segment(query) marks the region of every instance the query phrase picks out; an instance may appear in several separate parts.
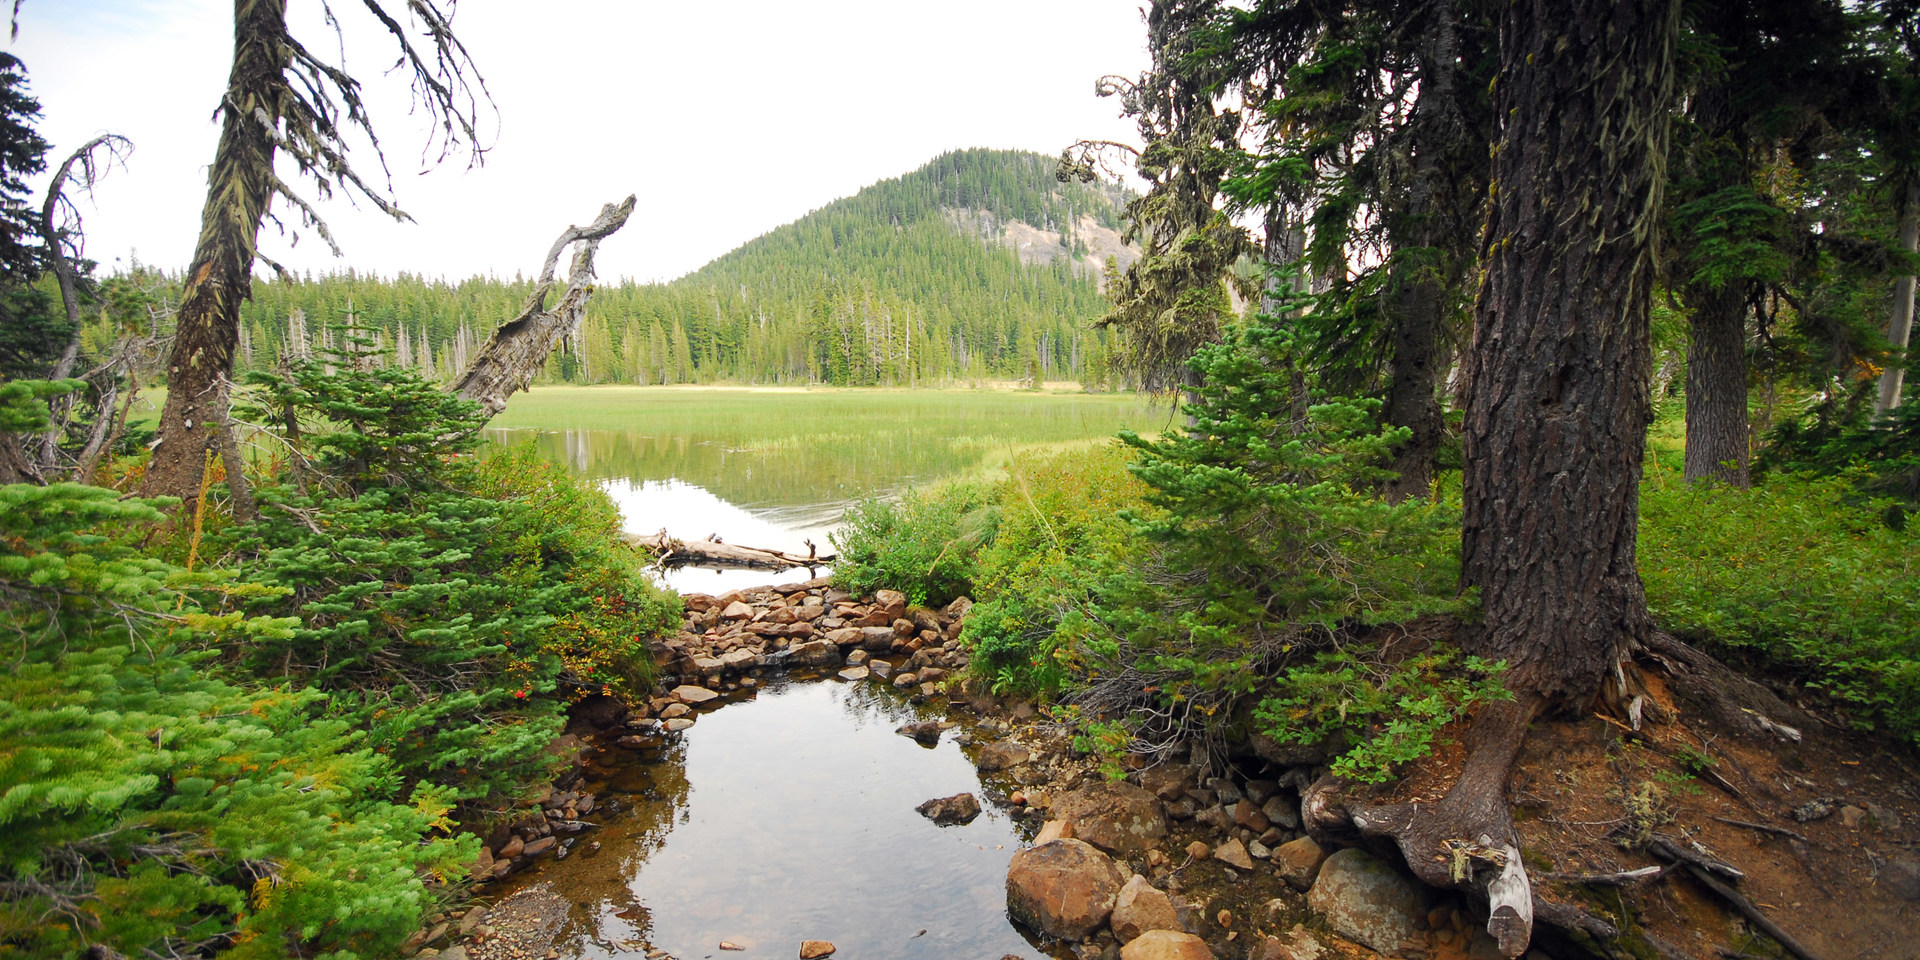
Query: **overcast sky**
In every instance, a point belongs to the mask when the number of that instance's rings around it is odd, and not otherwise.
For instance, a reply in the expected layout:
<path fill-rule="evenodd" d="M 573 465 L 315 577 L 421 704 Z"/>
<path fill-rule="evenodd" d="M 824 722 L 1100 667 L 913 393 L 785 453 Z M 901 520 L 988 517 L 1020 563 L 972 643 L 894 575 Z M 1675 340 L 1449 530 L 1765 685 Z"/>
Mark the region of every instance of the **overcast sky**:
<path fill-rule="evenodd" d="M 959 5 L 896 0 L 713 3 L 646 0 L 463 0 L 454 21 L 498 105 L 484 112 L 486 163 L 471 170 L 461 158 L 435 168 L 421 153 L 426 131 L 411 113 L 403 78 L 385 75 L 393 50 L 358 0 L 337 0 L 349 72 L 365 81 L 399 205 L 418 222 L 397 225 L 372 208 L 337 199 L 321 206 L 345 254 L 336 260 L 316 235 L 292 239 L 263 230 L 261 251 L 295 270 L 407 271 L 456 279 L 478 273 L 530 273 L 562 227 L 593 218 L 602 203 L 638 194 L 638 209 L 626 228 L 601 246 L 601 277 L 670 280 L 841 195 L 913 169 L 944 150 L 978 146 L 1056 153 L 1076 138 L 1135 139 L 1115 100 L 1094 97 L 1094 81 L 1105 73 L 1137 74 L 1146 64 L 1143 26 L 1134 0 L 973 0 Z M 114 169 L 91 202 L 83 202 L 90 255 L 108 265 L 135 254 L 147 263 L 179 269 L 191 258 L 218 128 L 212 118 L 231 60 L 232 0 L 26 0 L 11 51 L 25 63 L 53 164 L 96 133 L 122 133 L 137 146 L 125 169 Z M 289 0 L 296 33 L 309 49 L 337 54 L 342 44 L 319 20 L 319 0 Z M 370 151 L 354 156 L 370 173 L 378 170 Z"/>

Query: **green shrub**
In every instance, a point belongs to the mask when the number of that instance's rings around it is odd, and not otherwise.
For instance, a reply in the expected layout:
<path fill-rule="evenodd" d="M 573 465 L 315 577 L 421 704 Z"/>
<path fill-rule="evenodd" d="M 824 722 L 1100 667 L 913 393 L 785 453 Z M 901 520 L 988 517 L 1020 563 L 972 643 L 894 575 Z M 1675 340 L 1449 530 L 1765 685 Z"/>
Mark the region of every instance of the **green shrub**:
<path fill-rule="evenodd" d="M 9 840 L 0 859 L 0 956 L 186 956 L 217 948 L 232 957 L 391 957 L 435 901 L 426 879 L 450 876 L 475 855 L 475 843 L 447 838 L 449 795 L 429 786 L 396 796 L 392 764 L 368 751 L 349 724 L 327 715 L 316 693 L 235 685 L 212 669 L 210 648 L 285 639 L 295 622 L 222 610 L 232 600 L 274 592 L 203 571 L 193 574 L 142 555 L 134 546 L 163 518 L 152 502 L 122 499 L 113 490 L 64 484 L 0 486 L 0 625 L 17 645 L 9 669 L 0 675 L 0 826 Z"/>
<path fill-rule="evenodd" d="M 508 796 L 550 775 L 557 761 L 544 748 L 560 734 L 565 704 L 588 692 L 637 695 L 651 676 L 645 642 L 672 626 L 679 606 L 646 580 L 639 557 L 618 541 L 618 512 L 604 494 L 522 449 L 483 459 L 470 456 L 480 422 L 471 403 L 442 393 L 408 370 L 369 363 L 361 339 L 347 338 L 351 349 L 330 360 L 294 361 L 280 374 L 254 376 L 260 415 L 273 418 L 292 458 L 287 474 L 260 487 L 261 519 L 219 531 L 209 542 L 251 578 L 287 588 L 281 595 L 250 600 L 251 612 L 299 617 L 297 630 L 232 646 L 225 653 L 251 673 L 326 691 L 330 712 L 359 728 L 407 781 L 444 785 L 463 801 Z"/>
<path fill-rule="evenodd" d="M 1920 530 L 1892 530 L 1882 521 L 1887 503 L 1863 499 L 1857 489 L 1868 471 L 1845 472 L 1831 477 L 1769 475 L 1751 490 L 1683 483 L 1671 472 L 1655 471 L 1642 487 L 1639 562 L 1652 612 L 1663 628 L 1731 659 L 1800 680 L 1845 706 L 1861 726 L 1880 727 L 1920 744 Z"/>
<path fill-rule="evenodd" d="M 1255 708 L 1255 718 L 1264 732 L 1280 741 L 1313 745 L 1340 744 L 1331 770 L 1339 775 L 1367 783 L 1382 783 L 1393 777 L 1401 766 L 1428 754 L 1446 726 L 1464 717 L 1477 703 L 1513 698 L 1500 681 L 1506 665 L 1468 657 L 1462 660 L 1451 649 L 1439 648 L 1388 665 L 1369 658 L 1373 649 L 1355 647 L 1321 652 L 1309 663 L 1289 667 Z"/>
<path fill-rule="evenodd" d="M 910 491 L 895 501 L 880 499 L 864 501 L 848 511 L 841 528 L 830 537 L 838 552 L 834 573 L 835 583 L 855 594 L 865 594 L 878 589 L 900 590 L 914 604 L 942 605 L 973 590 L 978 568 L 975 553 L 995 535 L 996 519 L 990 486 L 974 483 L 951 483 L 929 491 Z"/>

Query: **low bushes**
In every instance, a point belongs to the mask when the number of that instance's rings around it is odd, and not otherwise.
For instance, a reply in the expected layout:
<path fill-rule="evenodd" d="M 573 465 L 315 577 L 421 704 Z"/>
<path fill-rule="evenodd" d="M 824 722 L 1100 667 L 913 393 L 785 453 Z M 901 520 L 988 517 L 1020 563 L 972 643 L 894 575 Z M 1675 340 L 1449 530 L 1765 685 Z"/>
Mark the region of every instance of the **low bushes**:
<path fill-rule="evenodd" d="M 1677 635 L 1764 674 L 1802 683 L 1844 706 L 1854 721 L 1920 743 L 1920 532 L 1911 523 L 1899 531 L 1885 524 L 1886 503 L 1863 498 L 1857 490 L 1863 477 L 1847 471 L 1828 477 L 1772 475 L 1750 490 L 1685 483 L 1669 471 L 1653 475 L 1641 490 L 1640 567 L 1656 622 Z"/>

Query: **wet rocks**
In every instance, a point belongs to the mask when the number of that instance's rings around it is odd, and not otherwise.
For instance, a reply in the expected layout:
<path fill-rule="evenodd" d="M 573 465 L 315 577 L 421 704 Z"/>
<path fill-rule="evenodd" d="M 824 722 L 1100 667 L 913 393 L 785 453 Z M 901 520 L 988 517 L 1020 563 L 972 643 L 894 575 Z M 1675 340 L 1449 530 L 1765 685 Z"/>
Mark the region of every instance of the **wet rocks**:
<path fill-rule="evenodd" d="M 1184 932 L 1161 929 L 1150 931 L 1128 943 L 1120 951 L 1120 960 L 1213 960 L 1213 953 L 1201 938 Z"/>
<path fill-rule="evenodd" d="M 993 772 L 1010 768 L 1026 762 L 1031 757 L 1031 751 L 1025 746 L 1011 740 L 1003 740 L 987 744 L 980 749 L 975 761 L 976 766 L 982 771 Z"/>
<path fill-rule="evenodd" d="M 938 721 L 922 721 L 909 723 L 897 728 L 895 732 L 908 737 L 925 746 L 931 746 L 937 744 L 941 736 L 943 728 Z"/>
<path fill-rule="evenodd" d="M 977 798 L 971 793 L 961 793 L 948 797 L 929 800 L 916 807 L 916 811 L 940 825 L 963 824 L 970 822 L 980 814 L 981 808 Z"/>
<path fill-rule="evenodd" d="M 669 695 L 682 703 L 691 706 L 696 706 L 710 702 L 720 696 L 717 692 L 700 686 L 685 684 L 674 688 Z"/>
<path fill-rule="evenodd" d="M 1425 888 L 1372 855 L 1358 849 L 1343 849 L 1326 858 L 1308 896 L 1309 906 L 1324 917 L 1330 929 L 1345 937 L 1389 956 L 1406 956 L 1401 944 L 1424 941 L 1420 926 L 1426 915 Z"/>
<path fill-rule="evenodd" d="M 837 645 L 824 639 L 813 639 L 792 645 L 786 661 L 794 666 L 809 667 L 831 667 L 841 664 L 841 655 Z"/>
<path fill-rule="evenodd" d="M 1119 891 L 1110 921 L 1110 927 L 1115 937 L 1124 944 L 1152 930 L 1180 930 L 1179 916 L 1167 894 L 1153 887 L 1142 875 L 1134 874 Z"/>
<path fill-rule="evenodd" d="M 1060 839 L 1021 851 L 1012 858 L 1007 877 L 1008 912 L 1019 922 L 1049 936 L 1072 941 L 1084 940 L 1108 921 L 1120 891 L 1130 875 L 1096 847 L 1076 839 Z"/>
<path fill-rule="evenodd" d="M 841 680 L 850 681 L 865 680 L 870 674 L 868 666 L 852 666 L 839 671 L 837 675 Z"/>
<path fill-rule="evenodd" d="M 1073 791 L 1056 800 L 1051 811 L 1054 816 L 1073 824 L 1073 836 L 1113 854 L 1129 857 L 1142 856 L 1148 848 L 1167 836 L 1167 829 L 1158 800 L 1139 786 L 1123 782 L 1099 782 Z"/>

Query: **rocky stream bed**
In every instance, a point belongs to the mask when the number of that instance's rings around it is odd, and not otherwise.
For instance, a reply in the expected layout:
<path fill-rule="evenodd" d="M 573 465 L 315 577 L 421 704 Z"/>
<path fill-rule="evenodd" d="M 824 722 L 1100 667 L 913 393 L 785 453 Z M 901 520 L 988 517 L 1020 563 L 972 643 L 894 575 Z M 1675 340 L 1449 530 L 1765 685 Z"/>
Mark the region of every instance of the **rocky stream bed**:
<path fill-rule="evenodd" d="M 1121 781 L 1109 781 L 1072 745 L 1070 732 L 1024 703 L 985 696 L 963 682 L 968 654 L 956 643 L 969 603 L 963 599 L 941 610 L 911 608 L 897 592 L 856 599 L 822 581 L 688 598 L 684 630 L 654 650 L 664 679 L 657 695 L 635 711 L 605 698 L 582 702 L 567 736 L 554 747 L 574 760 L 575 770 L 524 801 L 524 813 L 494 831 L 473 870 L 494 903 L 440 916 L 407 947 L 418 960 L 523 960 L 580 956 L 709 957 L 725 953 L 777 957 L 954 955 L 906 930 L 852 952 L 818 935 L 773 942 L 708 935 L 700 948 L 671 953 L 648 939 L 644 922 L 625 940 L 563 935 L 569 926 L 591 925 L 591 904 L 568 894 L 549 863 L 599 854 L 598 821 L 645 796 L 664 797 L 670 811 L 689 802 L 685 783 L 661 785 L 662 773 L 610 799 L 622 777 L 676 755 L 691 728 L 782 684 L 828 683 L 877 702 L 912 705 L 895 734 L 926 747 L 957 743 L 977 773 L 978 792 L 920 798 L 918 813 L 947 831 L 964 829 L 983 815 L 1015 825 L 1002 902 L 948 904 L 978 913 L 958 925 L 1014 923 L 1022 939 L 1002 959 L 1038 954 L 1083 960 L 1327 960 L 1387 956 L 1418 960 L 1492 960 L 1500 954 L 1465 900 L 1418 883 L 1397 866 L 1356 847 L 1329 851 L 1301 833 L 1300 797 L 1324 759 L 1256 736 L 1222 757 L 1203 752 L 1133 770 Z M 635 868 L 610 863 L 595 882 L 619 887 Z M 795 809 L 789 832 L 836 811 Z M 711 857 L 759 856 L 760 850 L 717 849 Z M 1882 807 L 1871 817 L 1898 825 L 1898 813 Z M 1543 943 L 1526 960 L 1547 960 L 1555 954 Z M 637 902 L 615 917 L 649 916 Z M 917 850 L 877 853 L 911 862 Z M 650 850 L 662 843 L 652 829 L 640 845 Z M 748 902 L 749 910 L 779 909 L 779 904 Z M 806 872 L 805 856 L 786 868 Z M 888 922 L 864 918 L 860 930 Z"/>

